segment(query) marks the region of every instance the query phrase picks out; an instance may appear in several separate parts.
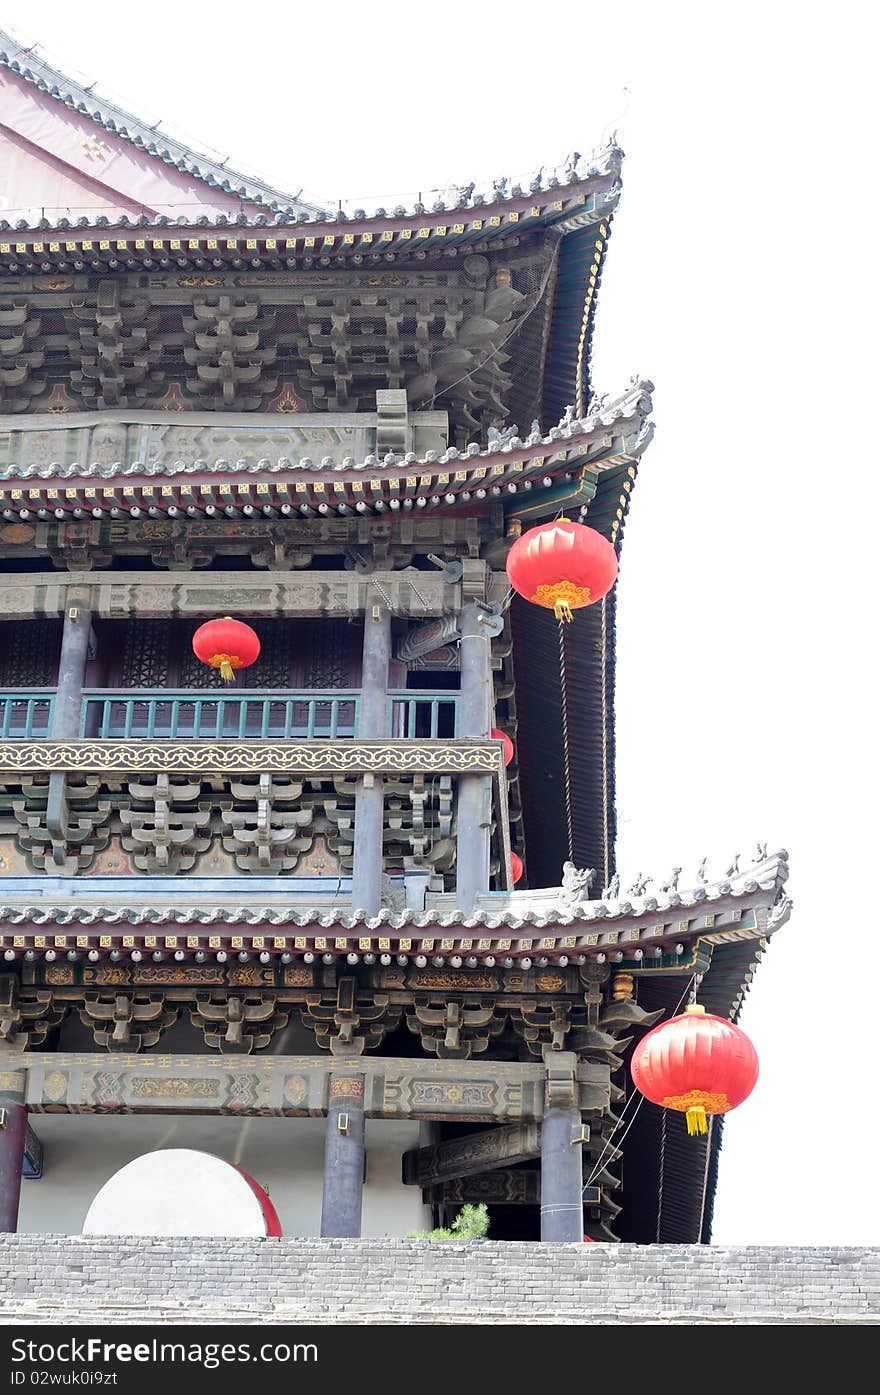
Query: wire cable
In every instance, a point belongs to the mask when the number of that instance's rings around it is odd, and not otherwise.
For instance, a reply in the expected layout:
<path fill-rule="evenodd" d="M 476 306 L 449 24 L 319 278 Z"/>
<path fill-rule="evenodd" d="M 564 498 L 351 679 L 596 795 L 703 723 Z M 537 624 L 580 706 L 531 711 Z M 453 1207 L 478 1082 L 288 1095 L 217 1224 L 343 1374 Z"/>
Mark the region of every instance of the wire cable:
<path fill-rule="evenodd" d="M 638 1098 L 638 1104 L 624 1132 L 619 1141 L 619 1145 L 622 1145 L 645 1100 L 645 1096 L 641 1095 L 639 1091 L 633 1091 L 625 1103 L 620 1116 L 605 1140 L 605 1145 L 587 1181 L 584 1185 L 584 1191 L 591 1185 L 594 1179 L 602 1169 L 606 1155 L 611 1147 L 619 1146 L 612 1143 L 614 1136 L 623 1123 L 630 1105 L 634 1099 Z M 697 981 L 703 977 L 694 973 L 691 977 L 671 1015 L 674 1017 L 680 1009 L 686 997 L 695 993 Z"/>

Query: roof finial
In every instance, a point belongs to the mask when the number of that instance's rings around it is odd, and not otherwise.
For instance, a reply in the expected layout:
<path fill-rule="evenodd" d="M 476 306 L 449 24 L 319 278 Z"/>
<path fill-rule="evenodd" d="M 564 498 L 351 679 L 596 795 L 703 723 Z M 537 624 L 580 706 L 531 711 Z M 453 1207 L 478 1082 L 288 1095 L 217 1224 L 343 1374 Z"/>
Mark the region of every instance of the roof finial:
<path fill-rule="evenodd" d="M 608 146 L 614 146 L 618 145 L 619 128 L 617 123 L 622 122 L 629 112 L 630 86 L 628 82 L 621 88 L 624 101 L 623 109 L 607 123 L 603 131 L 603 145 Z M 610 129 L 610 134 L 606 139 L 606 134 Z"/>

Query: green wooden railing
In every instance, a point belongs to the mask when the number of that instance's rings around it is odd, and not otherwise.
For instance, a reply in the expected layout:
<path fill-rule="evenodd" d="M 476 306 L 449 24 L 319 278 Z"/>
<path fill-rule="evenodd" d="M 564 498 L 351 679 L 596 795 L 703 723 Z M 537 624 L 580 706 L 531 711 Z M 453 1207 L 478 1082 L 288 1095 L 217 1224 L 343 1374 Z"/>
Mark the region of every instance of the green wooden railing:
<path fill-rule="evenodd" d="M 389 694 L 389 735 L 410 738 L 455 738 L 458 733 L 458 693 L 449 691 L 433 692 L 407 690 Z"/>
<path fill-rule="evenodd" d="M 233 739 L 351 739 L 356 736 L 360 692 L 331 690 L 241 692 L 166 690 L 157 695 L 139 690 L 90 689 L 84 692 L 80 736 L 92 739 L 181 739 L 204 740 Z M 387 736 L 401 738 L 455 738 L 458 732 L 458 692 L 402 690 L 389 693 L 387 709 Z M 50 735 L 54 696 L 52 691 L 26 690 L 0 693 L 0 738 L 38 739 Z"/>
<path fill-rule="evenodd" d="M 47 737 L 50 732 L 55 693 L 32 690 L 20 690 L 0 693 L 0 739 L 20 738 L 27 739 Z"/>
<path fill-rule="evenodd" d="M 84 696 L 81 736 L 102 739 L 118 738 L 215 740 L 220 739 L 346 739 L 356 735 L 358 692 L 324 692 L 292 693 L 287 691 L 239 693 L 167 690 L 161 696 L 123 691 L 88 690 Z"/>

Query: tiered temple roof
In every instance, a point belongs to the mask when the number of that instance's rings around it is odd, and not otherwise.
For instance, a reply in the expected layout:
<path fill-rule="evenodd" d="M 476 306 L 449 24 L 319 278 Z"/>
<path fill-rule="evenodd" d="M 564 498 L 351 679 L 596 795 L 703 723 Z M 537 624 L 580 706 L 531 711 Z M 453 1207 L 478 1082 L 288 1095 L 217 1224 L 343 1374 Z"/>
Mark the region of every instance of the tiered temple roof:
<path fill-rule="evenodd" d="M 23 1001 L 8 987 L 8 1028 L 42 1042 L 59 1001 L 101 1032 L 101 986 L 128 985 L 133 999 L 170 984 L 214 1047 L 219 1003 L 205 1003 L 178 963 L 224 992 L 250 985 L 287 1011 L 296 1004 L 326 1047 L 330 1021 L 359 1022 L 373 1045 L 406 1014 L 426 1053 L 481 1052 L 509 1019 L 534 1054 L 581 1040 L 607 1073 L 616 1037 L 678 1007 L 684 983 L 697 975 L 707 1009 L 734 1018 L 766 942 L 788 917 L 783 851 L 679 891 L 676 875 L 622 892 L 615 868 L 615 592 L 564 626 L 500 588 L 507 549 L 521 530 L 561 514 L 586 521 L 619 548 L 642 455 L 651 438 L 651 382 L 635 376 L 618 396 L 598 396 L 590 379 L 590 350 L 598 288 L 621 184 L 622 153 L 614 143 L 523 180 L 469 183 L 372 210 L 293 197 L 163 134 L 0 33 L 0 150 L 17 202 L 0 217 L 0 565 L 18 574 L 3 596 L 3 618 L 57 624 L 70 605 L 65 580 L 97 621 L 204 617 L 232 587 L 250 618 L 360 616 L 379 598 L 401 621 L 456 617 L 474 597 L 493 618 L 495 695 L 516 738 L 516 761 L 505 774 L 497 741 L 352 741 L 343 759 L 334 742 L 267 741 L 258 767 L 246 742 L 222 744 L 126 740 L 0 741 L 0 793 L 24 848 L 0 895 L 0 953 L 21 963 Z M 311 773 L 350 834 L 355 777 L 374 771 L 403 780 L 436 770 L 446 779 L 478 769 L 492 779 L 496 886 L 464 913 L 447 879 L 404 888 L 402 872 L 384 880 L 381 910 L 365 911 L 349 893 L 264 877 L 275 799 L 290 824 L 291 777 Z M 638 1177 L 622 1219 L 621 1238 L 674 1241 L 708 1237 L 721 1128 L 694 1152 L 649 1109 L 632 1122 L 625 1163 Z M 161 876 L 158 827 L 178 831 L 188 871 L 214 837 L 241 842 L 221 900 L 216 879 Z M 75 808 L 77 848 L 59 848 L 60 813 L 46 782 L 60 779 Z M 264 847 L 235 823 L 235 789 L 246 805 L 258 779 Z M 113 875 L 113 859 L 100 861 L 112 832 L 151 876 Z M 143 1001 L 118 1023 L 119 1039 L 155 1044 Z M 511 890 L 511 826 L 515 823 L 531 889 Z M 343 1010 L 345 964 L 357 970 L 368 996 Z M 664 1152 L 678 1172 L 676 1195 L 657 1198 Z M 313 590 L 290 581 L 294 569 L 316 567 Z M 431 992 L 446 993 L 461 1022 L 444 1017 Z M 61 868 L 90 871 L 72 893 Z M 38 692 L 26 711 L 51 710 Z"/>

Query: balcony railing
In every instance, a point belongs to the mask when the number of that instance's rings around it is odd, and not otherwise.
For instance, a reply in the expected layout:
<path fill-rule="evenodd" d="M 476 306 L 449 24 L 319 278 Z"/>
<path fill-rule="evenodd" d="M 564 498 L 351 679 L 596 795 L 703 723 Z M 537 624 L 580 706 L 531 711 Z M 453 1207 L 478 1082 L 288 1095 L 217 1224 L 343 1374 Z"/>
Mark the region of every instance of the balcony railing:
<path fill-rule="evenodd" d="M 51 692 L 25 691 L 0 694 L 0 739 L 30 739 L 47 737 L 50 733 L 55 694 Z"/>
<path fill-rule="evenodd" d="M 455 738 L 458 734 L 458 693 L 442 692 L 428 693 L 413 690 L 389 694 L 389 735 L 410 738 Z"/>
<path fill-rule="evenodd" d="M 356 735 L 358 692 L 312 692 L 305 694 L 280 691 L 225 694 L 171 690 L 159 695 L 121 691 L 90 690 L 84 695 L 81 737 L 102 739 L 123 738 L 211 740 L 232 739 L 351 739 Z"/>
<path fill-rule="evenodd" d="M 91 739 L 166 739 L 211 740 L 274 739 L 354 739 L 358 734 L 359 692 L 333 690 L 236 692 L 167 690 L 158 695 L 140 690 L 89 690 L 84 692 L 80 736 Z M 401 738 L 455 738 L 458 733 L 458 694 L 454 692 L 399 691 L 388 694 L 386 735 Z M 55 693 L 31 690 L 0 693 L 0 739 L 38 739 L 50 736 Z"/>

